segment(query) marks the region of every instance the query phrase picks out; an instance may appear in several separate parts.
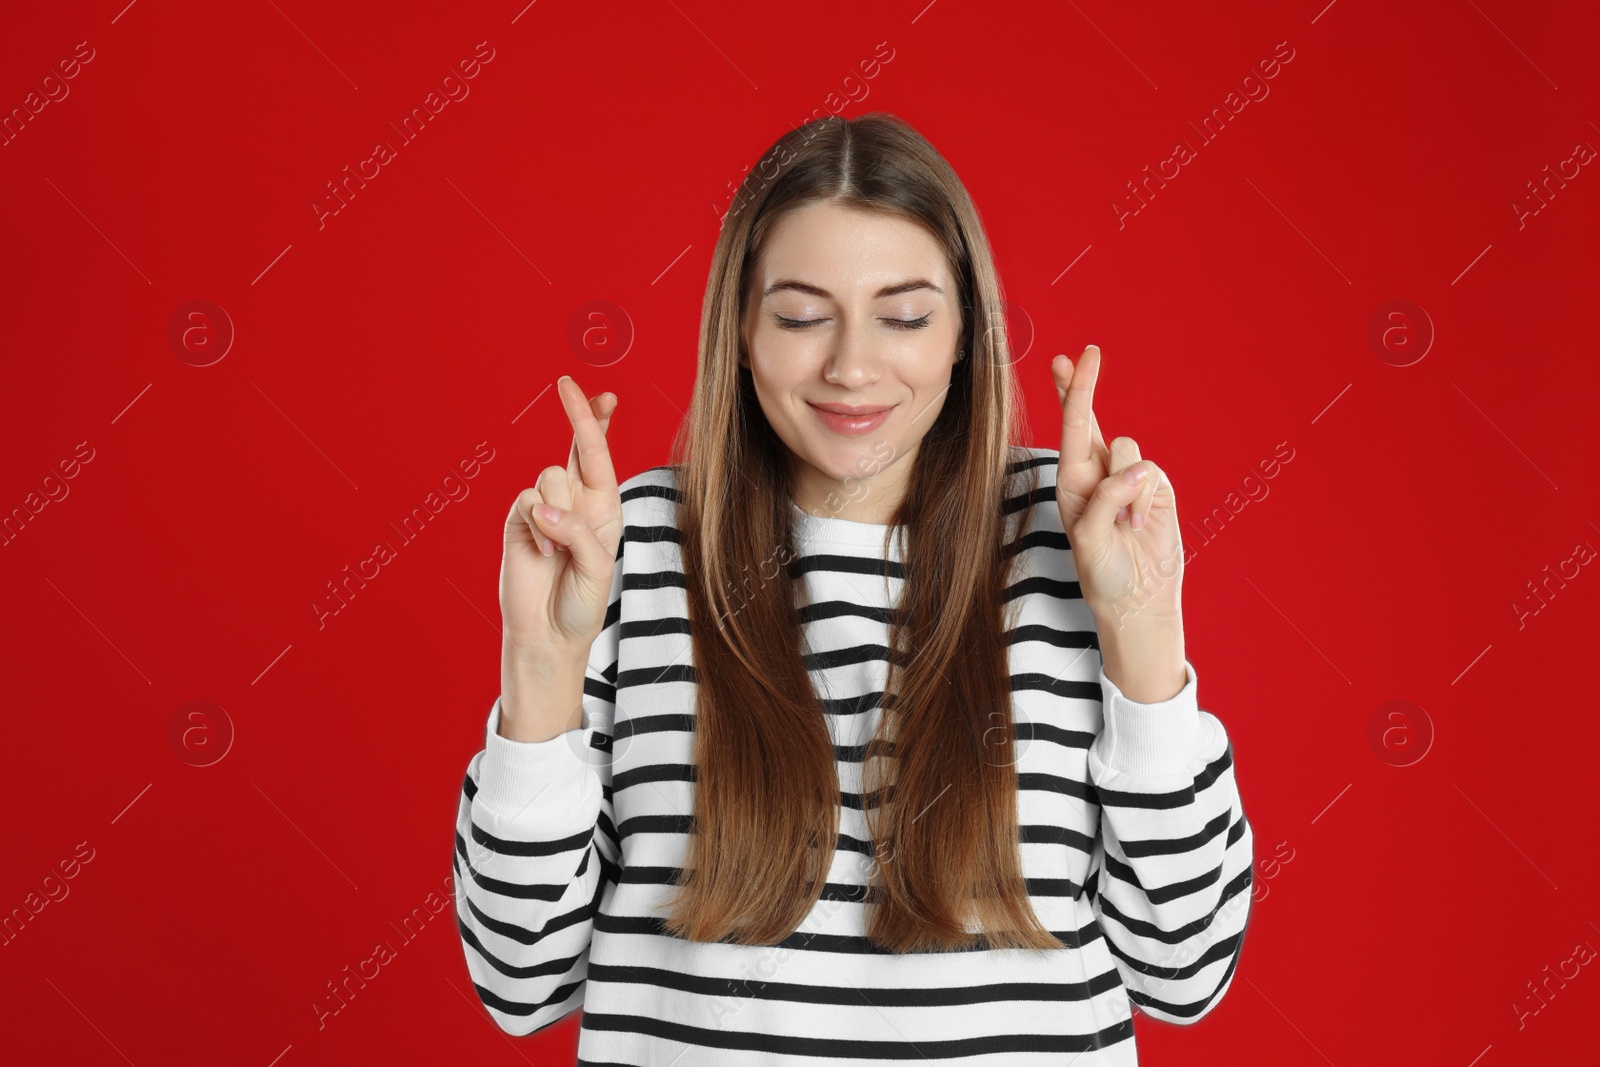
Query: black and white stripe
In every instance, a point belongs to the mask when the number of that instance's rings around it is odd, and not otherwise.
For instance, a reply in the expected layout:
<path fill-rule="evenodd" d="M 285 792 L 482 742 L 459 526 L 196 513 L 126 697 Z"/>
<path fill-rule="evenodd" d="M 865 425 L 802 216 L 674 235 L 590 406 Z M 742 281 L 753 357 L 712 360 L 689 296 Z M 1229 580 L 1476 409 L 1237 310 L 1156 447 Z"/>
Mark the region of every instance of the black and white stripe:
<path fill-rule="evenodd" d="M 879 716 L 887 659 L 887 623 L 902 582 L 897 542 L 884 569 L 882 527 L 796 513 L 806 661 L 835 741 L 840 787 L 840 834 L 826 890 L 800 929 L 776 946 L 686 942 L 663 932 L 661 905 L 683 861 L 693 797 L 694 670 L 691 662 L 672 467 L 654 467 L 622 483 L 625 532 L 604 629 L 592 648 L 584 692 L 585 726 L 537 745 L 498 737 L 499 701 L 490 710 L 484 749 L 470 760 L 459 801 L 454 863 L 459 926 L 469 973 L 492 1018 L 510 1034 L 529 1034 L 582 1007 L 579 1064 L 777 1065 L 882 1064 L 929 1059 L 984 1065 L 1069 1062 L 1081 1067 L 1136 1064 L 1130 1006 L 1169 1022 L 1190 1024 L 1209 1012 L 1231 983 L 1249 913 L 1253 838 L 1235 784 L 1231 745 L 1219 720 L 1198 708 L 1193 666 L 1183 692 L 1159 705 L 1133 705 L 1102 674 L 1094 617 L 1080 596 L 1073 558 L 1054 500 L 1055 450 L 1032 448 L 1018 462 L 1039 466 L 1041 489 L 1007 509 L 1034 508 L 1007 599 L 1019 601 L 1008 641 L 1018 753 L 1019 848 L 1034 910 L 1067 949 L 1048 952 L 986 949 L 896 956 L 864 940 L 871 848 L 862 810 L 860 758 Z"/>

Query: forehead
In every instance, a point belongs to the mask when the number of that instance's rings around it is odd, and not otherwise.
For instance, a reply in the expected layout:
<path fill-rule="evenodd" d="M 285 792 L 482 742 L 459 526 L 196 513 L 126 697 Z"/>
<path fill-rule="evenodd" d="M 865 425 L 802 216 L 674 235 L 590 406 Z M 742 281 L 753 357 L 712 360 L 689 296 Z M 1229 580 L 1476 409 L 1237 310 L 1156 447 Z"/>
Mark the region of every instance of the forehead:
<path fill-rule="evenodd" d="M 897 214 L 874 212 L 828 203 L 813 203 L 786 213 L 772 228 L 751 277 L 758 297 L 775 282 L 792 280 L 815 286 L 839 298 L 871 296 L 883 288 L 915 278 L 926 278 L 950 295 L 953 291 L 950 267 L 939 240 L 919 221 Z"/>

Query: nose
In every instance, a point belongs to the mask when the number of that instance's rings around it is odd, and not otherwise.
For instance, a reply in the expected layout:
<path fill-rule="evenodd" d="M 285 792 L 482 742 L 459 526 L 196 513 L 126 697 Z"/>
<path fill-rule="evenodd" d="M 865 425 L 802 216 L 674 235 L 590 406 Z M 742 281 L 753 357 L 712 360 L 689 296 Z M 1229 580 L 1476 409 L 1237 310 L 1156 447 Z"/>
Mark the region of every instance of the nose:
<path fill-rule="evenodd" d="M 866 326 L 854 321 L 846 321 L 836 333 L 834 344 L 824 365 L 823 376 L 828 382 L 853 391 L 871 386 L 881 375 L 878 352 Z"/>

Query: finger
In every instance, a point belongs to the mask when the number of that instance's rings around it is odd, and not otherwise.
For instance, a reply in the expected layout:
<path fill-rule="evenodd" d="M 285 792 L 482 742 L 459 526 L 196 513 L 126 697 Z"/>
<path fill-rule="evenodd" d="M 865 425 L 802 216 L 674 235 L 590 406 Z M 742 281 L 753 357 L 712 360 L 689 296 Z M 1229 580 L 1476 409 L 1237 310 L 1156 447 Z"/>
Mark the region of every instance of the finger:
<path fill-rule="evenodd" d="M 582 390 L 569 375 L 557 379 L 556 388 L 575 434 L 574 448 L 577 454 L 577 471 L 583 487 L 600 491 L 612 491 L 618 487 L 604 431 Z"/>
<path fill-rule="evenodd" d="M 591 586 L 591 590 L 600 589 L 602 596 L 608 593 L 614 576 L 615 556 L 603 547 L 594 531 L 578 512 L 556 507 L 552 518 L 548 513 L 552 505 L 543 504 L 533 508 L 533 517 L 542 533 L 569 552 L 578 570 L 580 579 Z"/>
<path fill-rule="evenodd" d="M 535 483 L 543 502 L 562 510 L 570 510 L 574 507 L 573 492 L 575 486 L 569 479 L 567 471 L 561 467 L 552 465 L 541 471 Z M 560 543 L 553 543 L 551 547 L 560 548 Z"/>
<path fill-rule="evenodd" d="M 1139 461 L 1142 457 L 1137 442 L 1130 437 L 1123 436 L 1113 439 L 1109 451 L 1108 475 L 1120 473 Z M 1130 521 L 1134 509 L 1130 507 L 1118 512 L 1115 518 L 1117 522 Z"/>
<path fill-rule="evenodd" d="M 1109 472 L 1109 450 L 1101 433 L 1096 415 L 1091 411 L 1091 423 L 1093 447 L 1096 455 L 1105 470 Z"/>
<path fill-rule="evenodd" d="M 1155 496 L 1165 484 L 1165 473 L 1157 466 L 1152 463 L 1150 475 L 1143 480 L 1141 493 L 1131 506 L 1130 527 L 1135 530 L 1142 529 L 1150 514 Z"/>
<path fill-rule="evenodd" d="M 616 408 L 618 399 L 615 393 L 607 392 L 589 400 L 590 408 L 599 424 L 602 435 L 607 432 L 610 419 Z M 575 482 L 581 481 L 578 440 L 575 434 L 570 448 L 567 467 L 571 480 Z"/>
<path fill-rule="evenodd" d="M 1096 458 L 1094 443 L 1096 433 L 1092 409 L 1093 389 L 1098 371 L 1099 355 L 1096 346 L 1088 346 L 1075 364 L 1064 355 L 1057 356 L 1052 365 L 1062 406 L 1062 431 L 1059 452 L 1062 466 L 1090 462 Z"/>
<path fill-rule="evenodd" d="M 1111 459 L 1107 474 L 1116 473 L 1138 462 L 1142 457 L 1137 441 L 1131 437 L 1120 436 L 1112 440 L 1109 451 Z"/>
<path fill-rule="evenodd" d="M 1141 460 L 1117 473 L 1109 475 L 1098 484 L 1079 520 L 1079 525 L 1087 524 L 1092 531 L 1107 531 L 1117 523 L 1117 516 L 1137 499 L 1154 465 L 1149 461 Z M 1130 473 L 1137 480 L 1129 482 Z"/>
<path fill-rule="evenodd" d="M 554 553 L 553 543 L 540 532 L 533 516 L 533 508 L 544 501 L 538 487 L 531 487 L 522 491 L 514 501 L 506 520 L 504 538 L 506 544 L 531 541 L 536 550 L 547 556 Z"/>

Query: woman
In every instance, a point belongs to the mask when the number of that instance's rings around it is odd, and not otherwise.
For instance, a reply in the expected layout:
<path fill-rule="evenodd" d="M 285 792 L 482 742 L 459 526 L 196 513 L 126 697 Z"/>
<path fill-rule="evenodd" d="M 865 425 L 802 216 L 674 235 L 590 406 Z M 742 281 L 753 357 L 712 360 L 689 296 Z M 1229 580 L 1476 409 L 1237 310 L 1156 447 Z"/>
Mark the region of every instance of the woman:
<path fill-rule="evenodd" d="M 1253 851 L 1221 722 L 1198 707 L 1180 621 L 1181 550 L 1172 484 L 1127 436 L 1105 444 L 1091 411 L 1099 349 L 1052 364 L 1063 412 L 1059 450 L 1027 447 L 1003 322 L 1000 284 L 974 206 L 946 161 L 903 121 L 876 114 L 816 121 L 783 137 L 746 180 L 712 255 L 693 403 L 673 448 L 674 461 L 617 483 L 604 437 L 617 397 L 587 398 L 569 377 L 556 384 L 575 439 L 566 467 L 547 467 L 507 515 L 502 573 L 502 688 L 460 798 L 454 867 L 463 950 L 480 998 L 503 1030 L 526 1035 L 581 1007 L 580 1064 L 875 1064 L 922 1058 L 973 1063 L 1135 1064 L 1130 1004 L 1168 1022 L 1194 1023 L 1230 985 L 1248 917 Z"/>

